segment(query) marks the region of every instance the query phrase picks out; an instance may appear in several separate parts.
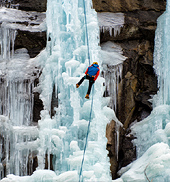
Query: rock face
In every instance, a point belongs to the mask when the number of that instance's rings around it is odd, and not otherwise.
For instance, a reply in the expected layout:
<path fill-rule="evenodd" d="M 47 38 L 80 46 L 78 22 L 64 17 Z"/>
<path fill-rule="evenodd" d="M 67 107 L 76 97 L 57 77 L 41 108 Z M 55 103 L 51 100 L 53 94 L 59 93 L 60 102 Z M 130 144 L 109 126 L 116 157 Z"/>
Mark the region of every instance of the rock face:
<path fill-rule="evenodd" d="M 40 32 L 32 32 L 20 30 L 19 31 L 18 29 L 17 34 L 15 41 L 15 49 L 22 48 L 24 48 L 23 47 L 27 49 L 30 56 L 32 58 L 39 54 L 39 53 L 46 45 L 46 31 Z M 10 6 L 18 6 L 16 7 L 20 10 L 27 11 L 46 12 L 47 4 L 47 0 L 11 0 L 12 5 Z M 36 15 L 31 17 L 30 18 L 30 19 L 36 21 L 38 15 Z M 28 23 L 29 22 L 25 22 L 26 26 Z M 6 6 L 8 7 L 7 4 Z"/>
<path fill-rule="evenodd" d="M 19 30 L 17 33 L 15 41 L 15 49 L 23 48 L 23 47 L 27 49 L 30 56 L 32 58 L 38 55 L 42 49 L 44 49 L 46 45 L 46 32 L 37 32 L 21 31 Z"/>
<path fill-rule="evenodd" d="M 152 105 L 149 101 L 152 97 L 157 91 L 157 79 L 154 73 L 153 66 L 153 60 L 154 42 L 155 32 L 157 24 L 157 19 L 165 10 L 166 4 L 166 0 L 143 0 L 145 1 L 137 0 L 132 1 L 128 0 L 93 0 L 93 8 L 98 12 L 112 12 L 114 13 L 123 12 L 125 17 L 125 21 L 124 25 L 121 30 L 120 34 L 116 36 L 110 36 L 110 33 L 106 31 L 101 33 L 100 37 L 101 43 L 109 41 L 113 41 L 120 45 L 123 49 L 124 56 L 128 57 L 123 64 L 123 73 L 121 83 L 119 84 L 118 99 L 118 109 L 116 114 L 118 118 L 124 126 L 120 131 L 119 158 L 116 161 L 115 146 L 115 125 L 112 123 L 115 121 L 111 121 L 112 124 L 108 125 L 107 129 L 108 147 L 111 166 L 112 175 L 113 179 L 116 178 L 116 174 L 118 170 L 122 167 L 127 165 L 133 161 L 136 157 L 136 153 L 135 148 L 132 143 L 133 136 L 129 135 L 130 131 L 128 126 L 134 121 L 140 121 L 149 115 L 152 110 Z"/>
<path fill-rule="evenodd" d="M 35 1 L 31 0 L 14 0 L 15 5 L 16 4 L 20 4 L 18 6 L 20 10 L 28 11 L 32 11 L 45 12 L 46 10 L 46 8 L 47 0 L 33 0 Z"/>
<path fill-rule="evenodd" d="M 144 1 L 138 0 L 104 0 L 93 0 L 93 7 L 96 11 L 111 12 L 123 12 L 139 10 L 145 10 L 145 11 L 149 10 L 153 10 L 157 11 L 164 10 L 165 8 L 165 6 L 166 0 L 142 0 Z"/>

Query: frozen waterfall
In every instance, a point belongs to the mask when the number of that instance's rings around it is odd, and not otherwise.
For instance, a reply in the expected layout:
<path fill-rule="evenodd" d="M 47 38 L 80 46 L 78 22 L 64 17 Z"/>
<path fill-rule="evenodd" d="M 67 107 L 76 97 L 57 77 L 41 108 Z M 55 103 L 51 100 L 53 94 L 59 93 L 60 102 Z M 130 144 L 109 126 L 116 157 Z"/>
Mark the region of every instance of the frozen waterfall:
<path fill-rule="evenodd" d="M 0 12 L 2 15 L 0 30 L 1 34 L 0 41 L 1 52 L 0 57 L 0 97 L 1 101 L 0 106 L 0 148 L 2 152 L 0 155 L 0 174 L 3 182 L 19 181 L 26 182 L 32 182 L 37 181 L 41 182 L 64 181 L 78 181 L 86 138 L 91 106 L 92 98 L 94 99 L 90 129 L 83 167 L 81 181 L 111 181 L 109 158 L 107 156 L 105 131 L 107 122 L 108 124 L 113 118 L 120 125 L 119 121 L 115 117 L 114 111 L 108 107 L 115 108 L 116 104 L 113 100 L 103 96 L 105 88 L 103 84 L 105 80 L 101 77 L 98 78 L 90 95 L 90 101 L 84 98 L 88 85 L 85 81 L 80 88 L 76 89 L 75 85 L 84 74 L 86 69 L 92 62 L 97 61 L 102 71 L 102 65 L 106 68 L 113 58 L 114 53 L 109 53 L 108 49 L 109 45 L 104 46 L 102 53 L 99 44 L 99 27 L 96 13 L 92 6 L 91 0 L 76 0 L 72 1 L 66 0 L 47 0 L 46 25 L 42 19 L 43 13 L 39 13 L 36 19 L 39 25 L 32 26 L 30 22 L 30 16 L 35 16 L 34 12 L 26 13 L 12 8 L 5 3 Z M 30 59 L 26 49 L 21 49 L 14 51 L 14 42 L 18 27 L 23 30 L 29 29 L 29 31 L 40 31 L 47 28 L 47 47 L 36 58 Z M 118 47 L 115 66 L 118 70 L 114 71 L 110 66 L 111 72 L 114 72 L 115 78 L 109 73 L 104 73 L 110 75 L 109 79 L 106 84 L 109 93 L 111 97 L 116 96 L 117 90 L 117 82 L 121 77 L 122 68 L 121 63 L 126 58 L 122 56 L 121 48 Z M 44 108 L 41 112 L 41 119 L 36 127 L 32 121 L 33 97 L 33 92 L 40 92 L 40 98 L 43 102 Z M 56 97 L 57 103 L 54 109 L 55 114 L 51 114 L 51 103 L 52 97 Z M 35 78 L 39 78 L 39 86 L 34 85 Z M 113 78 L 114 87 L 110 87 L 110 82 Z M 85 18 L 84 9 L 85 7 L 87 26 L 85 23 Z M 105 63 L 102 63 L 102 56 L 105 56 Z M 35 173 L 33 170 L 35 163 L 37 164 Z M 29 25 L 24 27 L 25 20 Z M 88 58 L 88 51 L 89 49 L 90 61 Z M 114 89 L 114 94 L 110 93 Z M 17 26 L 16 21 L 20 23 Z"/>

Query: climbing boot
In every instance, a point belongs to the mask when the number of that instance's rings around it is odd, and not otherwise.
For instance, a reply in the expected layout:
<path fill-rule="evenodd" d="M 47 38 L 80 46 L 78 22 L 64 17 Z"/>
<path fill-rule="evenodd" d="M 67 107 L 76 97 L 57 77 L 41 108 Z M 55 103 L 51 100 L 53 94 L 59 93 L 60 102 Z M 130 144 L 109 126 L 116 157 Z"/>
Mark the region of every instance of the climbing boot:
<path fill-rule="evenodd" d="M 80 85 L 76 84 L 76 88 L 79 88 L 79 86 Z"/>
<path fill-rule="evenodd" d="M 89 99 L 89 95 L 87 93 L 85 97 L 87 99 Z"/>

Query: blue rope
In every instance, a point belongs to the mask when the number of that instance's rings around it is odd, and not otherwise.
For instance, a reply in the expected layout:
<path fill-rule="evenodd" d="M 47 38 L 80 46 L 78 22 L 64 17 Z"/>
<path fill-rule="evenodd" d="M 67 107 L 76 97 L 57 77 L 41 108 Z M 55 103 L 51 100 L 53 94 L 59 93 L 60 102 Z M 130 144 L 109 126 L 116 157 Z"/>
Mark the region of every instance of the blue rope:
<path fill-rule="evenodd" d="M 85 144 L 84 148 L 83 157 L 80 170 L 79 177 L 79 182 L 81 182 L 80 178 L 81 179 L 83 165 L 84 161 L 85 153 L 86 150 L 88 137 L 90 128 L 91 118 L 92 114 L 93 102 L 93 98 L 94 86 L 93 84 L 92 93 L 92 98 L 91 107 L 89 120 L 88 127 L 87 131 Z"/>
<path fill-rule="evenodd" d="M 90 113 L 88 126 L 87 131 L 85 144 L 84 148 L 83 157 L 80 170 L 79 177 L 79 182 L 81 182 L 82 171 L 83 167 L 84 160 L 86 148 L 87 147 L 87 143 L 90 127 L 92 113 L 93 103 L 93 99 L 94 85 L 91 87 L 93 87 L 92 90 L 92 97 L 91 108 Z M 90 57 L 89 44 L 88 33 L 87 24 L 86 11 L 85 0 L 83 0 L 84 10 L 84 14 L 85 24 L 86 32 L 87 44 L 88 50 L 88 54 L 89 66 L 90 64 Z"/>
<path fill-rule="evenodd" d="M 86 32 L 87 42 L 88 50 L 88 54 L 89 66 L 90 64 L 90 57 L 89 44 L 88 34 L 87 23 L 86 13 L 86 9 L 85 0 L 83 0 L 84 10 L 84 16 L 85 24 Z"/>

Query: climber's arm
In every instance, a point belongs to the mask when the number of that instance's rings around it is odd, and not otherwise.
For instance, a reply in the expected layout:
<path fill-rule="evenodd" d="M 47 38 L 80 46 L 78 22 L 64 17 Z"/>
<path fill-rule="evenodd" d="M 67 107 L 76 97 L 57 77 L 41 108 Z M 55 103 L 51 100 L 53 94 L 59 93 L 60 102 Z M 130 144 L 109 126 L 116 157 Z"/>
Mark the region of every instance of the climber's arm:
<path fill-rule="evenodd" d="M 87 70 L 86 69 L 85 73 L 86 75 L 88 71 L 88 67 Z"/>

